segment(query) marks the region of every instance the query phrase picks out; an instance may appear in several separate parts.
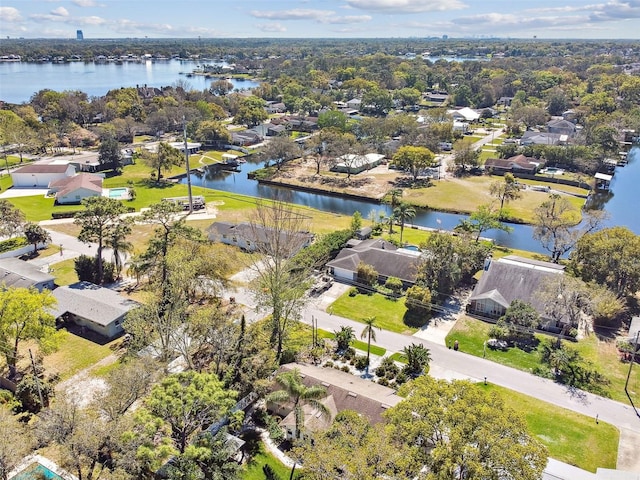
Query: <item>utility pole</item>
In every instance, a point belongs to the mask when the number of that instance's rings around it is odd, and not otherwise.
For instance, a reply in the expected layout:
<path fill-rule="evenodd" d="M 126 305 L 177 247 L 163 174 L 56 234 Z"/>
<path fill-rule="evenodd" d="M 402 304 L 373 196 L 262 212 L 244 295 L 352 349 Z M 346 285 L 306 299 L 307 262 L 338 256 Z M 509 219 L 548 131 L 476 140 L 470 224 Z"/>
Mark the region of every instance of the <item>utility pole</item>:
<path fill-rule="evenodd" d="M 188 192 L 189 208 L 189 214 L 193 213 L 193 202 L 191 180 L 190 174 L 189 155 L 187 138 L 186 125 L 186 120 L 183 115 L 183 129 L 184 145 L 186 165 L 186 172 Z"/>

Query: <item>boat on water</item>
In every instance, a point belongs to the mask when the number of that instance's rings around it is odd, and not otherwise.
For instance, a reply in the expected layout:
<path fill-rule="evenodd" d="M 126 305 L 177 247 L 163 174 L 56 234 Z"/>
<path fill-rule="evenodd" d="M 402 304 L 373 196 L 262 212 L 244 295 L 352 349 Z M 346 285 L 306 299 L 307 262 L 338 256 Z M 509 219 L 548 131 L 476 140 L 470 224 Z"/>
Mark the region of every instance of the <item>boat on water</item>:
<path fill-rule="evenodd" d="M 619 152 L 619 158 L 617 164 L 617 166 L 626 166 L 628 163 L 628 152 Z"/>

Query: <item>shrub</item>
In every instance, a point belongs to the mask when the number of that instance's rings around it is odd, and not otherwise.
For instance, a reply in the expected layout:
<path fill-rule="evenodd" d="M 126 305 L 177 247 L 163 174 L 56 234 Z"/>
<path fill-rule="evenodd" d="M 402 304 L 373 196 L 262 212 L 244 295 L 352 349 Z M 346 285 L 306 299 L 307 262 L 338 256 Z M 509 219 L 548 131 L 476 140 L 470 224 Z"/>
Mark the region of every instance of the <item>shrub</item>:
<path fill-rule="evenodd" d="M 348 294 L 350 297 L 354 297 L 357 296 L 358 292 L 358 291 L 355 287 L 351 287 L 348 292 Z"/>
<path fill-rule="evenodd" d="M 97 278 L 97 259 L 86 255 L 82 255 L 73 261 L 75 262 L 74 268 L 79 280 L 94 283 L 98 283 Z M 103 261 L 103 283 L 112 283 L 115 279 L 115 268 L 114 263 Z"/>
<path fill-rule="evenodd" d="M 341 370 L 344 372 L 350 373 L 351 370 L 350 370 L 349 366 L 345 365 L 343 366 L 342 366 Z"/>
<path fill-rule="evenodd" d="M 415 315 L 427 315 L 430 313 L 432 296 L 429 289 L 418 285 L 415 285 L 406 290 L 406 296 L 405 305 L 410 312 Z"/>
<path fill-rule="evenodd" d="M 334 366 L 334 363 L 331 361 L 326 361 L 323 365 L 323 367 L 330 368 Z"/>
<path fill-rule="evenodd" d="M 497 325 L 493 325 L 490 329 L 488 333 L 489 338 L 494 338 L 500 340 L 504 340 L 509 338 L 509 333 L 507 329 Z"/>
<path fill-rule="evenodd" d="M 54 219 L 73 218 L 77 212 L 75 211 L 62 211 L 58 212 L 52 212 L 52 219 Z"/>
<path fill-rule="evenodd" d="M 8 252 L 29 245 L 29 243 L 25 237 L 13 237 L 0 242 L 0 253 Z"/>
<path fill-rule="evenodd" d="M 373 266 L 360 262 L 357 268 L 357 282 L 366 286 L 372 286 L 376 284 L 378 279 L 379 274 L 378 273 Z"/>
<path fill-rule="evenodd" d="M 377 383 L 384 386 L 389 386 L 389 381 L 385 378 L 381 378 L 379 379 L 378 379 Z"/>
<path fill-rule="evenodd" d="M 52 392 L 51 384 L 45 382 L 31 374 L 26 374 L 17 385 L 15 395 L 17 399 L 21 402 L 23 411 L 27 411 L 33 413 L 37 413 L 43 408 L 49 406 L 49 398 Z M 40 395 L 42 395 L 44 406 L 40 401 Z"/>
<path fill-rule="evenodd" d="M 395 295 L 399 294 L 402 290 L 403 286 L 402 282 L 399 278 L 395 277 L 389 277 L 386 281 L 385 283 L 385 287 L 392 291 Z"/>
<path fill-rule="evenodd" d="M 355 359 L 354 365 L 358 370 L 362 370 L 366 368 L 368 364 L 367 357 L 365 356 L 357 356 Z"/>

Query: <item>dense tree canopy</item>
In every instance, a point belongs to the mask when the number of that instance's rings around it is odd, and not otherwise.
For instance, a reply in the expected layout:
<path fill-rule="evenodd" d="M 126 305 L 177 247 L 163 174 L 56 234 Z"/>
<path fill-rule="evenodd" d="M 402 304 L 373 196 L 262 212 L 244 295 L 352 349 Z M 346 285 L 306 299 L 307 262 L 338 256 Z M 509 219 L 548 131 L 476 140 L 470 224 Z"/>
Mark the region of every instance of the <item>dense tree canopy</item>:
<path fill-rule="evenodd" d="M 436 480 L 488 478 L 486 479 L 515 478 L 526 480 L 538 479 L 547 463 L 547 449 L 528 433 L 524 419 L 514 411 L 504 406 L 504 402 L 494 393 L 487 393 L 479 386 L 466 381 L 446 381 L 433 379 L 428 376 L 423 376 L 402 386 L 399 392 L 406 399 L 384 413 L 390 425 L 393 439 L 414 448 L 417 456 L 429 468 L 425 478 Z"/>

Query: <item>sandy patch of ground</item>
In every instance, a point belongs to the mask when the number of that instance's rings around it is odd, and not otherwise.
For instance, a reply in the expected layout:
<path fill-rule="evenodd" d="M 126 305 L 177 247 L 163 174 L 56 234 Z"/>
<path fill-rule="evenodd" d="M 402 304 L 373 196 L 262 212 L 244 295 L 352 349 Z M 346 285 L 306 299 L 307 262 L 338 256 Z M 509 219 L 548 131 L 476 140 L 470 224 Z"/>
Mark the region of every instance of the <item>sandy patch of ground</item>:
<path fill-rule="evenodd" d="M 397 179 L 403 175 L 395 170 L 390 170 L 387 165 L 382 165 L 347 178 L 346 174 L 340 174 L 321 169 L 321 175 L 316 175 L 316 163 L 312 160 L 299 159 L 288 163 L 270 180 L 284 183 L 312 188 L 317 188 L 329 191 L 336 191 L 371 198 L 380 199 L 393 188 Z"/>

